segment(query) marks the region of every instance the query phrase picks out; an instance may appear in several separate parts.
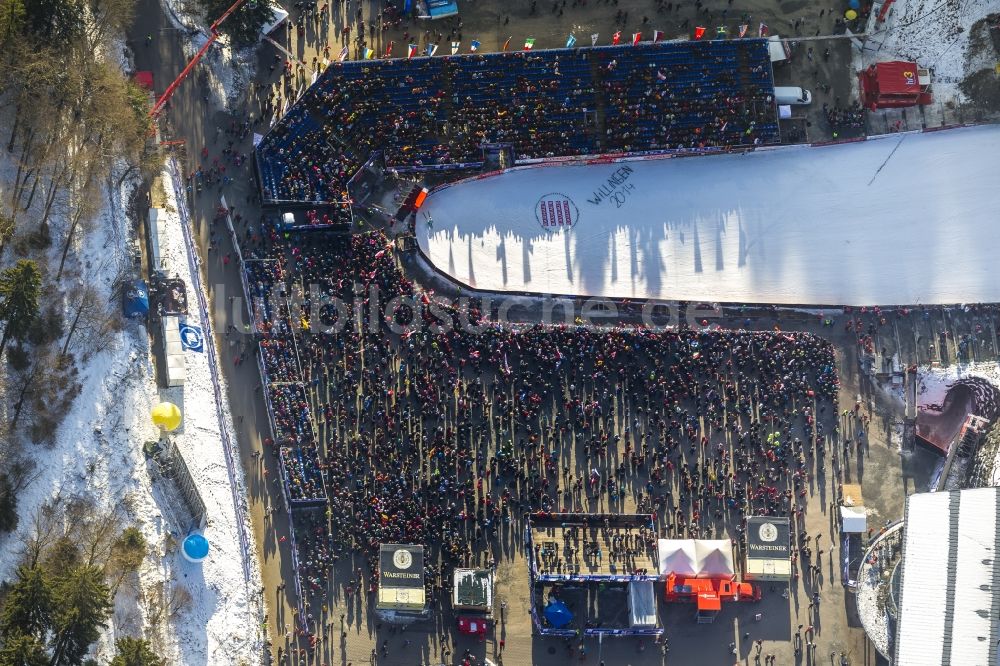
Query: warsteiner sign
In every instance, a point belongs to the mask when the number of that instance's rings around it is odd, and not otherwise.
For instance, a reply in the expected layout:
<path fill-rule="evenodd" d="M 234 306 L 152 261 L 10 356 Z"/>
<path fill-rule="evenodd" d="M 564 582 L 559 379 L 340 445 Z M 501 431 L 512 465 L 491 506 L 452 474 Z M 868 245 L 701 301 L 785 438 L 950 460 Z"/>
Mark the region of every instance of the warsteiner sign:
<path fill-rule="evenodd" d="M 748 578 L 760 580 L 789 580 L 791 572 L 791 563 L 790 526 L 788 517 L 764 516 L 755 516 L 747 518 L 747 542 L 745 556 L 745 571 Z"/>
<path fill-rule="evenodd" d="M 383 544 L 380 549 L 379 568 L 379 584 L 378 609 L 412 610 L 423 609 L 425 605 L 424 582 L 424 550 L 422 545 Z"/>

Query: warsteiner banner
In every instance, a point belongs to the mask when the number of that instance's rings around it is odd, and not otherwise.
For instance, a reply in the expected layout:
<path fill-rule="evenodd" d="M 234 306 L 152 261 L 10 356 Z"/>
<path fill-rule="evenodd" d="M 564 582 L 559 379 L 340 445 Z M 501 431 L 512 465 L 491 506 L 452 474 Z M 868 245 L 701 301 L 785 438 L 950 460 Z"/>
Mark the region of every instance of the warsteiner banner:
<path fill-rule="evenodd" d="M 423 565 L 424 554 L 422 545 L 409 545 L 385 544 L 381 546 L 380 557 L 380 582 L 382 586 L 399 587 L 424 587 Z"/>
<path fill-rule="evenodd" d="M 748 578 L 763 580 L 789 580 L 791 572 L 790 524 L 788 517 L 762 516 L 754 516 L 747 519 L 747 538 L 745 571 Z"/>

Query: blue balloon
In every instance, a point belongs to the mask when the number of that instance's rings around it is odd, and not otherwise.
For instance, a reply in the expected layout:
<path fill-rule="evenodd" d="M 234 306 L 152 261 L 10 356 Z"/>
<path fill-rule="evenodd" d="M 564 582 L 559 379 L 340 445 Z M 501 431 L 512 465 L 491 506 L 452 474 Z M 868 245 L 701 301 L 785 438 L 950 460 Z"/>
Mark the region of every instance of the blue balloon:
<path fill-rule="evenodd" d="M 182 552 L 184 556 L 189 562 L 198 563 L 202 561 L 207 557 L 209 548 L 209 543 L 205 537 L 198 533 L 191 533 L 184 541 L 182 545 Z"/>
<path fill-rule="evenodd" d="M 860 8 L 860 4 L 859 0 L 849 0 L 849 7 L 855 10 L 857 10 Z"/>

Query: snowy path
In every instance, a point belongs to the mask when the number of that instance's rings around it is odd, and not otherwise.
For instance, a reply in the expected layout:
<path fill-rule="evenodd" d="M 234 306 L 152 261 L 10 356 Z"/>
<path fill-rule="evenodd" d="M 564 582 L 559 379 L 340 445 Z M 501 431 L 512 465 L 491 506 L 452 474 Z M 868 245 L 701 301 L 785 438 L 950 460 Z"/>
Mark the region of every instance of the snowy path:
<path fill-rule="evenodd" d="M 1000 125 L 891 136 L 865 142 L 815 148 L 787 148 L 750 154 L 524 169 L 444 188 L 430 195 L 417 221 L 417 243 L 434 265 L 457 281 L 482 290 L 594 296 L 788 304 L 918 304 L 1000 301 L 1000 284 L 993 271 L 1000 244 L 996 207 L 997 174 L 1000 170 Z"/>

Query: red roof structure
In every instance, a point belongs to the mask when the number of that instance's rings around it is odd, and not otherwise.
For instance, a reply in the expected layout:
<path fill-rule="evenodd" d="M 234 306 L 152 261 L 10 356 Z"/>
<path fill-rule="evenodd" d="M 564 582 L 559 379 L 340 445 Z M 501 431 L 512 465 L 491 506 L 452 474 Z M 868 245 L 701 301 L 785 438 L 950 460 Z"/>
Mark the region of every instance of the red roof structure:
<path fill-rule="evenodd" d="M 891 61 L 873 64 L 858 74 L 860 86 L 862 105 L 872 110 L 880 108 L 898 108 L 932 103 L 932 96 L 929 89 L 929 85 L 921 83 L 921 76 L 926 76 L 926 72 L 921 72 L 915 62 Z"/>

